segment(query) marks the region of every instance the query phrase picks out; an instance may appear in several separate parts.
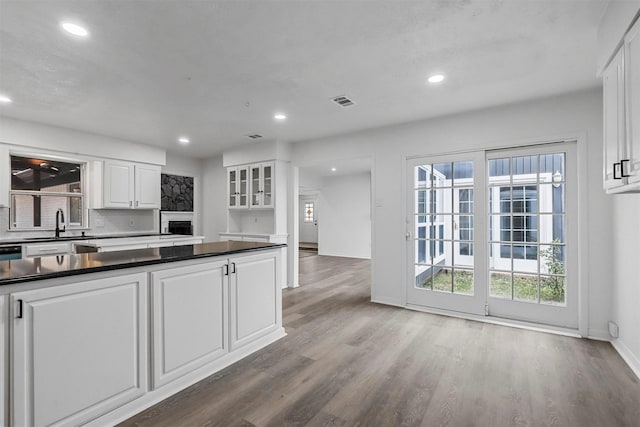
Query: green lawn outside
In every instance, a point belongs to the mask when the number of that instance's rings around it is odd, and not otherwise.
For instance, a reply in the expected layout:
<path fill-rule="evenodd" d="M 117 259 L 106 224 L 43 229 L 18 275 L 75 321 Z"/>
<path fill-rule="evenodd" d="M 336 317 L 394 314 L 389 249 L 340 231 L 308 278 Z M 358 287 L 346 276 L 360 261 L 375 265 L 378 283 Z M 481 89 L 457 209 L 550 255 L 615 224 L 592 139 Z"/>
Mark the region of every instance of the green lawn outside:
<path fill-rule="evenodd" d="M 433 290 L 447 292 L 452 292 L 452 284 L 455 293 L 472 295 L 473 291 L 473 272 L 468 270 L 460 270 L 454 269 L 452 274 L 451 269 L 442 269 L 433 279 Z M 551 304 L 564 304 L 564 276 L 540 276 L 540 302 Z M 537 302 L 537 295 L 538 285 L 536 275 L 514 274 L 513 279 L 514 300 Z M 492 272 L 490 280 L 490 296 L 511 299 L 511 274 Z M 427 280 L 422 284 L 423 288 L 431 289 L 431 280 Z"/>

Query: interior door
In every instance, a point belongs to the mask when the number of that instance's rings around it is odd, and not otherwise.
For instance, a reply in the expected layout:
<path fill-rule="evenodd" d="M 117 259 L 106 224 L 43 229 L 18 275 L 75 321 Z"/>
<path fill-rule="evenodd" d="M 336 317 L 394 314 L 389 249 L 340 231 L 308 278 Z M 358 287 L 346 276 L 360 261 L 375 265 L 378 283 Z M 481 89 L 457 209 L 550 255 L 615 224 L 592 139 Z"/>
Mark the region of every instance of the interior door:
<path fill-rule="evenodd" d="M 300 198 L 299 206 L 300 208 L 300 217 L 299 222 L 300 234 L 299 241 L 309 243 L 318 243 L 318 228 L 317 207 L 317 203 L 315 199 L 311 199 L 307 198 Z"/>
<path fill-rule="evenodd" d="M 410 190 L 407 199 L 407 239 L 408 267 L 407 300 L 408 304 L 476 314 L 484 314 L 486 276 L 477 273 L 484 271 L 483 264 L 485 260 L 482 250 L 478 251 L 478 243 L 485 239 L 484 197 L 485 191 L 482 178 L 484 174 L 484 153 L 469 153 L 467 154 L 419 158 L 407 160 L 407 186 Z"/>

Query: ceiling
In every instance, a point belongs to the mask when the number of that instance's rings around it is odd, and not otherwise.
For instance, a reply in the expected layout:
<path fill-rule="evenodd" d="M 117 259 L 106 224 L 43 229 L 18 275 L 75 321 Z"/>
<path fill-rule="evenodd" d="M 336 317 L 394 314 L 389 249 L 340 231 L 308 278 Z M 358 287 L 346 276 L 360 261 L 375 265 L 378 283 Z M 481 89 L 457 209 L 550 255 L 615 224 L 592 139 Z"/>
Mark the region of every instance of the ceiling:
<path fill-rule="evenodd" d="M 607 0 L 573 0 L 301 1 L 214 1 L 196 0 L 62 1 L 0 0 L 0 93 L 10 96 L 14 103 L 0 106 L 0 115 L 51 124 L 163 147 L 192 157 L 207 157 L 244 144 L 259 143 L 245 136 L 258 133 L 268 140 L 294 142 L 599 86 L 595 73 L 597 26 L 606 6 Z M 91 36 L 82 40 L 60 32 L 60 20 L 72 20 L 87 26 Z M 329 100 L 336 95 L 347 95 L 357 103 L 345 109 Z M 446 81 L 430 87 L 425 77 L 436 72 L 446 73 Z M 177 137 L 185 135 L 192 139 L 188 147 L 177 146 Z M 272 119 L 275 112 L 284 112 L 289 117 L 280 123 Z"/>

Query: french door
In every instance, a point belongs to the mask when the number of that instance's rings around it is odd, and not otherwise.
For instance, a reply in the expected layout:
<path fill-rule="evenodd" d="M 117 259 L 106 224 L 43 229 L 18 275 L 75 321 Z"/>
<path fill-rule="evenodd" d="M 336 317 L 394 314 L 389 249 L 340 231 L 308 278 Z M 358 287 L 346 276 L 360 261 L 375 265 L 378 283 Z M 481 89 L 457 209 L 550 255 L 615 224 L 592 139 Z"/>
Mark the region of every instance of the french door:
<path fill-rule="evenodd" d="M 407 300 L 409 304 L 474 314 L 482 314 L 570 328 L 578 328 L 577 243 L 577 219 L 576 150 L 575 143 L 557 143 L 523 148 L 414 159 L 408 160 L 408 180 L 410 191 L 408 199 L 408 254 L 409 274 Z"/>
<path fill-rule="evenodd" d="M 482 251 L 478 252 L 478 244 L 484 240 L 485 219 L 482 214 L 482 205 L 476 202 L 484 198 L 485 190 L 483 186 L 484 166 L 484 153 L 469 153 L 471 154 L 441 156 L 408 160 L 408 185 L 410 192 L 408 199 L 407 212 L 411 213 L 407 219 L 407 233 L 409 260 L 409 278 L 407 300 L 411 304 L 475 314 L 484 314 L 486 286 L 482 275 L 484 259 Z"/>

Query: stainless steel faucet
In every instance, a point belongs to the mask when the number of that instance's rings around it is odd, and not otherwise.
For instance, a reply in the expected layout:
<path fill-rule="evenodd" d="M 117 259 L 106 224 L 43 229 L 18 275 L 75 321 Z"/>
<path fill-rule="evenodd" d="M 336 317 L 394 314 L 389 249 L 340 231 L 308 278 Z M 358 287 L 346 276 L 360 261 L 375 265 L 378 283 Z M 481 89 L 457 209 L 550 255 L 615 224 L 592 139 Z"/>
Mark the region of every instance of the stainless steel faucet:
<path fill-rule="evenodd" d="M 60 222 L 64 223 L 65 222 L 63 210 L 60 207 L 56 212 L 56 220 L 55 237 L 57 240 L 60 236 L 60 233 L 66 231 L 66 226 L 63 225 L 63 227 L 61 230 L 60 226 Z"/>

